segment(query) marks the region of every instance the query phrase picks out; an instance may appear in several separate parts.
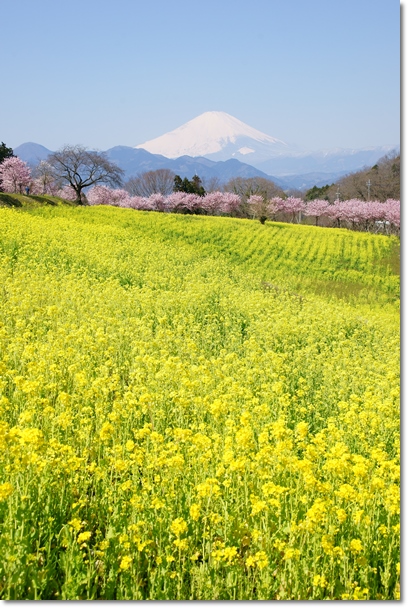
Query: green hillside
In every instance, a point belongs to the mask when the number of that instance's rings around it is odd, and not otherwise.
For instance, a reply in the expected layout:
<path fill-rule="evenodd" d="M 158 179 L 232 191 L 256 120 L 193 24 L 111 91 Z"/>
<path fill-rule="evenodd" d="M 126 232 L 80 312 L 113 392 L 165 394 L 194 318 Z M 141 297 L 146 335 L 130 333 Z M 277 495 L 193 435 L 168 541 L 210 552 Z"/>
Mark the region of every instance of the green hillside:
<path fill-rule="evenodd" d="M 49 195 L 29 195 L 0 192 L 0 207 L 18 208 L 23 209 L 47 205 L 54 206 L 73 206 L 75 203 L 61 199 L 61 198 Z"/>

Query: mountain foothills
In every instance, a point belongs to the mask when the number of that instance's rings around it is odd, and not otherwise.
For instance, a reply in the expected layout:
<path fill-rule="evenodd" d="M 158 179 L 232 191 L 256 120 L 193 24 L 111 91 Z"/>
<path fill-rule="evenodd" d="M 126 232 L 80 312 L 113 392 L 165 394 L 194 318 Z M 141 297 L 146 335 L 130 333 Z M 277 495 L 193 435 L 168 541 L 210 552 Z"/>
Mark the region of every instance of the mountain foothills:
<path fill-rule="evenodd" d="M 260 177 L 271 179 L 284 190 L 305 190 L 314 186 L 320 187 L 335 182 L 344 175 L 376 164 L 381 157 L 398 150 L 399 146 L 381 146 L 356 150 L 342 149 L 312 151 L 302 150 L 259 131 L 226 113 L 213 111 L 205 113 L 166 134 L 133 147 L 119 145 L 106 150 L 107 157 L 122 169 L 127 179 L 144 172 L 160 169 L 169 169 L 182 177 L 190 179 L 197 174 L 205 181 L 223 184 L 235 177 L 247 178 Z M 51 151 L 38 143 L 28 142 L 17 147 L 14 154 L 32 166 L 47 158 Z"/>

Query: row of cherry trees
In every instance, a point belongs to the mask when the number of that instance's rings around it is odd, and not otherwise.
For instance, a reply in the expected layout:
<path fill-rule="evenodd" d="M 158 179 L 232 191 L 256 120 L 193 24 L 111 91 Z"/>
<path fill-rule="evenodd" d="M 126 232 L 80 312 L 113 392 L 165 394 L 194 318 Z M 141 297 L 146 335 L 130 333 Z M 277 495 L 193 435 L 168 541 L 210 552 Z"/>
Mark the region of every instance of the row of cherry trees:
<path fill-rule="evenodd" d="M 277 197 L 267 200 L 258 195 L 252 195 L 244 204 L 238 195 L 227 192 L 212 192 L 202 196 L 178 192 L 168 195 L 154 194 L 148 197 L 130 196 L 126 190 L 112 190 L 104 186 L 96 186 L 88 192 L 87 198 L 90 205 L 111 205 L 138 210 L 218 215 L 247 216 L 259 219 L 263 223 L 266 219 L 288 221 L 299 223 L 306 218 L 312 218 L 316 226 L 321 222 L 339 227 L 349 227 L 355 229 L 378 232 L 398 233 L 400 228 L 400 201 L 392 199 L 383 202 L 354 200 L 338 201 L 332 204 L 325 200 L 304 201 L 300 198 L 291 197 L 285 198 Z"/>
<path fill-rule="evenodd" d="M 197 214 L 216 215 L 222 214 L 229 215 L 237 215 L 241 204 L 241 199 L 238 195 L 227 192 L 215 192 L 209 193 L 203 196 L 182 192 L 175 192 L 167 196 L 160 194 L 153 194 L 148 197 L 132 196 L 125 190 L 112 190 L 104 186 L 95 186 L 88 193 L 87 198 L 89 205 L 113 205 L 140 210 L 153 211 Z"/>
<path fill-rule="evenodd" d="M 384 202 L 372 201 L 363 201 L 356 199 L 335 202 L 331 204 L 325 200 L 304 201 L 300 198 L 292 197 L 285 198 L 277 197 L 269 199 L 259 195 L 253 195 L 243 201 L 239 195 L 228 192 L 212 192 L 202 196 L 181 192 L 175 192 L 169 195 L 155 194 L 148 197 L 132 196 L 126 190 L 97 185 L 87 191 L 87 200 L 90 205 L 111 205 L 140 210 L 211 215 L 226 215 L 257 218 L 263 223 L 268 219 L 301 223 L 306 218 L 310 218 L 317 225 L 321 224 L 377 232 L 398 233 L 400 228 L 400 200 L 389 199 Z M 39 195 L 44 194 L 58 196 L 67 200 L 76 200 L 77 195 L 71 186 L 62 186 L 53 178 L 53 174 L 46 162 L 40 163 L 33 178 L 27 164 L 17 157 L 12 157 L 4 160 L 0 165 L 0 184 L 5 192 L 22 193 L 27 186 L 31 193 Z"/>
<path fill-rule="evenodd" d="M 304 201 L 300 198 L 290 197 L 285 199 L 278 197 L 265 201 L 261 196 L 253 195 L 248 200 L 248 205 L 253 211 L 253 216 L 262 219 L 288 219 L 293 222 L 300 222 L 305 217 L 313 218 L 315 225 L 319 225 L 319 220 L 339 227 L 343 226 L 366 231 L 381 231 L 398 233 L 400 228 L 400 200 L 388 199 L 384 202 L 374 201 L 364 201 L 357 199 L 342 201 L 338 200 L 331 204 L 326 200 L 317 199 L 310 201 Z"/>

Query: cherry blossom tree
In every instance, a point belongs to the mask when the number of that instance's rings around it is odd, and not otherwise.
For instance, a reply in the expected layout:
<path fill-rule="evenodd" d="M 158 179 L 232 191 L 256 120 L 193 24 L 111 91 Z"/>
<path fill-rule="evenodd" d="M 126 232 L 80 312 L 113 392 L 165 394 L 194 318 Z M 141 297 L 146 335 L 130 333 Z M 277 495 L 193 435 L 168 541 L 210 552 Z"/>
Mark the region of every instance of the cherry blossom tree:
<path fill-rule="evenodd" d="M 182 191 L 177 191 L 167 197 L 167 201 L 168 209 L 173 212 L 184 213 L 197 213 L 201 209 L 202 201 L 202 197 L 198 195 L 186 193 Z"/>
<path fill-rule="evenodd" d="M 197 199 L 194 211 L 211 215 L 227 214 L 231 215 L 235 214 L 242 201 L 239 196 L 230 192 L 213 191 L 198 199 Z"/>
<path fill-rule="evenodd" d="M 240 196 L 231 192 L 223 192 L 221 197 L 219 207 L 218 209 L 220 213 L 225 214 L 232 215 L 236 215 L 239 209 L 241 204 L 241 200 Z"/>
<path fill-rule="evenodd" d="M 202 203 L 202 207 L 205 213 L 211 215 L 215 215 L 219 212 L 224 200 L 224 193 L 218 191 L 214 191 L 206 194 L 203 198 Z"/>
<path fill-rule="evenodd" d="M 320 217 L 326 214 L 329 204 L 327 200 L 316 199 L 306 203 L 306 206 L 304 210 L 304 215 L 315 218 L 315 225 L 318 226 L 318 221 Z"/>
<path fill-rule="evenodd" d="M 132 196 L 127 200 L 127 204 L 126 206 L 131 209 L 138 210 L 143 210 L 145 209 L 144 204 L 145 206 L 145 198 L 140 196 Z"/>
<path fill-rule="evenodd" d="M 268 208 L 269 214 L 269 215 L 272 220 L 275 220 L 277 213 L 278 213 L 284 209 L 284 199 L 281 197 L 274 197 L 269 200 Z"/>
<path fill-rule="evenodd" d="M 34 179 L 31 184 L 31 191 L 36 194 L 45 195 L 47 194 L 52 195 L 56 195 L 56 194 L 60 188 L 54 169 L 47 161 L 43 160 L 34 168 L 33 175 Z"/>
<path fill-rule="evenodd" d="M 98 185 L 90 189 L 87 194 L 87 200 L 90 205 L 101 205 L 124 206 L 124 207 L 128 206 L 127 202 L 129 198 L 129 194 L 126 190 L 120 189 L 112 189 L 105 186 Z"/>
<path fill-rule="evenodd" d="M 56 195 L 61 198 L 65 200 L 71 201 L 75 201 L 77 196 L 75 191 L 71 186 L 67 185 L 65 186 L 64 186 L 58 190 Z"/>
<path fill-rule="evenodd" d="M 389 223 L 394 229 L 394 231 L 398 233 L 400 229 L 400 201 L 395 199 L 387 199 L 384 204 L 385 208 L 384 217 L 385 222 L 389 222 Z"/>
<path fill-rule="evenodd" d="M 301 198 L 293 197 L 289 197 L 283 200 L 283 202 L 281 211 L 292 215 L 292 221 L 294 224 L 296 217 L 299 224 L 301 215 L 305 208 L 305 204 Z"/>
<path fill-rule="evenodd" d="M 248 198 L 247 203 L 249 211 L 253 219 L 258 218 L 263 225 L 268 218 L 268 203 L 267 199 L 263 196 L 258 194 L 253 194 Z"/>
<path fill-rule="evenodd" d="M 27 164 L 17 157 L 11 157 L 5 159 L 0 165 L 0 182 L 4 191 L 9 192 L 18 193 L 22 194 L 23 188 L 30 186 L 31 176 L 31 172 Z"/>
<path fill-rule="evenodd" d="M 345 217 L 344 205 L 342 201 L 338 201 L 328 206 L 326 211 L 326 215 L 331 219 L 336 221 L 338 227 L 340 227 L 342 221 Z"/>
<path fill-rule="evenodd" d="M 163 212 L 167 210 L 166 199 L 167 201 L 166 196 L 165 196 L 161 193 L 153 193 L 148 197 L 149 203 L 149 204 L 152 208 L 152 210 L 156 211 Z"/>

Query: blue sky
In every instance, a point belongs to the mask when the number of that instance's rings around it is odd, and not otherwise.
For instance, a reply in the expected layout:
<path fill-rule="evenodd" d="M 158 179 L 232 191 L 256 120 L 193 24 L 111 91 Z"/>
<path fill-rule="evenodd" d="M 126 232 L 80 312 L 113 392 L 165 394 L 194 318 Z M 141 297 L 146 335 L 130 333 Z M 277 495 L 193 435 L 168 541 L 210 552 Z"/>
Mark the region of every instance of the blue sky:
<path fill-rule="evenodd" d="M 0 106 L 0 140 L 13 147 L 28 141 L 40 143 L 53 150 L 65 144 L 80 144 L 104 150 L 116 145 L 133 146 L 158 136 L 209 110 L 224 111 L 270 135 L 307 149 L 348 148 L 399 144 L 400 133 L 400 0 L 205 0 L 12 0 L 0 0 L 1 27 L 0 48 L 2 58 Z"/>

